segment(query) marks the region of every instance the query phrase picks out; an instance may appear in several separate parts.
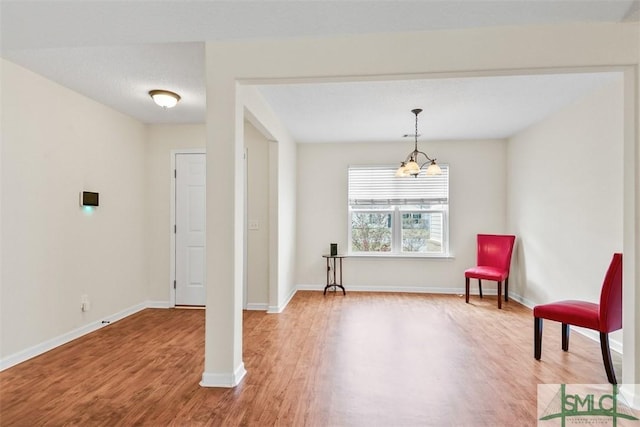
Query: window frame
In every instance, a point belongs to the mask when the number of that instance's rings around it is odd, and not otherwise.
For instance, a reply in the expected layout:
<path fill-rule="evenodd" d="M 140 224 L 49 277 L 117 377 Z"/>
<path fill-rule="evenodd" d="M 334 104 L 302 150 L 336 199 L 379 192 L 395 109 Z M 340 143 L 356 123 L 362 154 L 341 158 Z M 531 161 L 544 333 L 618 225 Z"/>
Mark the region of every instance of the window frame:
<path fill-rule="evenodd" d="M 394 243 L 395 240 L 394 235 L 394 223 L 395 219 L 394 214 L 394 209 L 386 207 L 383 209 L 357 209 L 356 213 L 362 212 L 363 213 L 378 213 L 387 214 L 387 213 L 391 215 L 391 251 L 384 251 L 354 252 L 352 246 L 352 237 L 353 233 L 352 220 L 352 210 L 350 205 L 347 211 L 349 211 L 348 218 L 349 223 L 348 230 L 348 250 L 347 252 L 349 256 L 355 256 L 371 254 L 389 254 L 393 253 Z"/>
<path fill-rule="evenodd" d="M 447 176 L 446 187 L 447 193 L 446 202 L 441 201 L 430 206 L 426 204 L 383 204 L 357 205 L 350 202 L 348 193 L 347 208 L 347 220 L 348 236 L 347 255 L 357 257 L 388 257 L 411 258 L 450 258 L 449 243 L 449 212 L 450 202 L 449 198 L 450 182 L 450 170 L 449 165 L 441 165 L 447 168 Z M 405 252 L 403 248 L 402 233 L 403 235 L 402 218 L 403 213 L 416 213 L 425 214 L 438 213 L 442 215 L 442 250 L 438 252 Z M 391 251 L 353 251 L 353 213 L 366 212 L 391 213 Z M 374 169 L 389 168 L 395 172 L 395 166 L 356 166 L 360 169 Z M 398 177 L 397 179 L 411 180 L 416 178 L 408 177 Z M 348 187 L 351 185 L 348 178 Z M 348 166 L 350 171 L 353 166 Z"/>
<path fill-rule="evenodd" d="M 441 244 L 442 248 L 442 252 L 406 252 L 400 249 L 400 256 L 416 256 L 439 257 L 445 257 L 449 256 L 448 239 L 448 204 L 439 209 L 432 208 L 403 210 L 401 205 L 398 208 L 398 213 L 397 218 L 398 224 L 397 231 L 399 235 L 397 240 L 401 247 L 403 243 L 402 213 L 418 213 L 422 214 L 440 213 L 442 216 L 442 240 Z"/>

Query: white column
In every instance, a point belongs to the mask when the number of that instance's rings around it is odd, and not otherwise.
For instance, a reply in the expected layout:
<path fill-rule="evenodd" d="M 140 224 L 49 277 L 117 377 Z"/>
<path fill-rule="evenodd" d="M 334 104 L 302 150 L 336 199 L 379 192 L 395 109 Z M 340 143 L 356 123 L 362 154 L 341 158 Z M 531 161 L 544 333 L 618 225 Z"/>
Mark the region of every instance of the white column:
<path fill-rule="evenodd" d="M 205 362 L 204 371 L 200 385 L 206 387 L 235 387 L 246 373 L 242 359 L 242 273 L 244 243 L 243 234 L 244 178 L 242 157 L 243 149 L 242 111 L 236 100 L 236 82 L 232 79 L 227 79 L 213 72 L 207 72 L 207 143 L 207 217 L 206 254 L 207 293 L 205 339 Z M 206 60 L 208 70 L 215 69 L 211 56 L 207 51 Z"/>

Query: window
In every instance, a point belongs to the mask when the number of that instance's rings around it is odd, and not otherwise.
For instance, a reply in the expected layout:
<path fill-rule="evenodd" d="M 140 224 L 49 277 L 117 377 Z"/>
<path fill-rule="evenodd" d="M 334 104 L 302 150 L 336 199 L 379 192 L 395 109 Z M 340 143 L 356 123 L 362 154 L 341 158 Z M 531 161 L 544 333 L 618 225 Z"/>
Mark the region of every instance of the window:
<path fill-rule="evenodd" d="M 355 254 L 398 255 L 425 255 L 444 256 L 448 254 L 448 192 L 449 170 L 448 165 L 440 165 L 443 174 L 435 176 L 427 176 L 421 173 L 417 178 L 409 177 L 395 177 L 396 166 L 351 166 L 348 171 L 349 217 L 349 252 Z"/>

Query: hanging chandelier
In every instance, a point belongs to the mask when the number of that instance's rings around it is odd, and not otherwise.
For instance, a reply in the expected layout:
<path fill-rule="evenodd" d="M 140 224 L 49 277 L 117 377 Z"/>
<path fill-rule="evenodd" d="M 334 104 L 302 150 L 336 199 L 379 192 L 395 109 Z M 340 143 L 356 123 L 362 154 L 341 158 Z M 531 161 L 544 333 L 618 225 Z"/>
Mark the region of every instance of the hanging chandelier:
<path fill-rule="evenodd" d="M 436 163 L 436 159 L 431 159 L 426 153 L 419 151 L 417 146 L 418 130 L 418 116 L 422 111 L 422 109 L 413 109 L 412 112 L 415 116 L 414 150 L 409 153 L 396 172 L 395 176 L 400 177 L 405 177 L 410 176 L 417 177 L 421 170 L 426 164 L 428 166 L 425 171 L 426 175 L 438 175 L 442 173 L 440 168 Z M 419 157 L 421 155 L 427 160 L 420 164 L 419 163 Z"/>

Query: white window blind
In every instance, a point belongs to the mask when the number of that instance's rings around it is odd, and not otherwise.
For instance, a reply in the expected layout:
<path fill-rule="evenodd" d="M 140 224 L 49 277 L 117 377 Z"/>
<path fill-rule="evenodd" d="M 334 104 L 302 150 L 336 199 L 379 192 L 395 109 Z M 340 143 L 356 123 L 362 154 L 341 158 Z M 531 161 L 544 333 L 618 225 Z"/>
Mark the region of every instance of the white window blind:
<path fill-rule="evenodd" d="M 422 171 L 417 178 L 411 177 L 395 177 L 397 167 L 389 166 L 349 166 L 348 171 L 348 189 L 349 205 L 354 206 L 397 205 L 436 205 L 447 204 L 449 195 L 448 184 L 448 165 L 439 164 L 442 171 L 441 175 L 426 176 Z"/>

